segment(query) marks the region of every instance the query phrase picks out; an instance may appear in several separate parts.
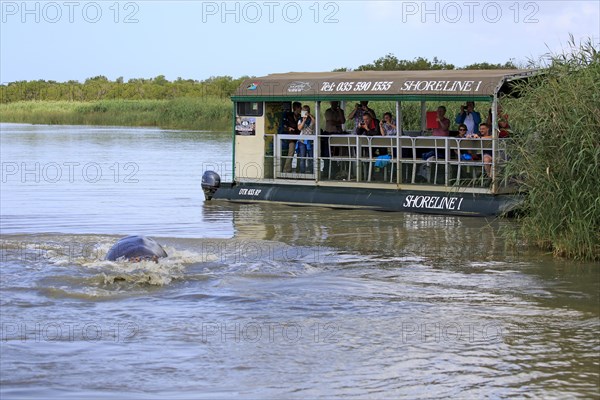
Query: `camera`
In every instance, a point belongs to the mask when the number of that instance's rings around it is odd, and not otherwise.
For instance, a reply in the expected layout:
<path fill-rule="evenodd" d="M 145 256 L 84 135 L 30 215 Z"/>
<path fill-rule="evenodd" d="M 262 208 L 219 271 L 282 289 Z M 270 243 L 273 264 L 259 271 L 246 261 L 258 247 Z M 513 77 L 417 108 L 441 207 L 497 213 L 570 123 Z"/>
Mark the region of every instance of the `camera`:
<path fill-rule="evenodd" d="M 301 112 L 301 117 L 306 117 L 308 114 L 308 112 L 304 110 L 302 111 Z"/>

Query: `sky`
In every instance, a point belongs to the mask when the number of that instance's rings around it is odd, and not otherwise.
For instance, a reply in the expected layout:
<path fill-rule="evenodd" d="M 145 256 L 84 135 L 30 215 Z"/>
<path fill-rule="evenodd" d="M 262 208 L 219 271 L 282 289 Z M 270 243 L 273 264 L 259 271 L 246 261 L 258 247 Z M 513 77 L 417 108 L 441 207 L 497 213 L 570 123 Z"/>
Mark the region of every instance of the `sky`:
<path fill-rule="evenodd" d="M 569 34 L 573 35 L 576 42 L 590 38 L 597 44 L 600 40 L 600 1 L 317 1 L 270 1 L 132 1 L 104 0 L 10 1 L 0 0 L 0 83 L 28 80 L 83 81 L 87 78 L 102 75 L 112 79 L 152 78 L 163 74 L 170 81 L 178 78 L 203 80 L 213 76 L 263 76 L 271 73 L 298 71 L 330 71 L 339 67 L 355 68 L 391 53 L 400 59 L 436 58 L 459 67 L 478 62 L 503 63 L 510 60 L 522 65 L 549 52 L 559 53 L 568 48 Z"/>

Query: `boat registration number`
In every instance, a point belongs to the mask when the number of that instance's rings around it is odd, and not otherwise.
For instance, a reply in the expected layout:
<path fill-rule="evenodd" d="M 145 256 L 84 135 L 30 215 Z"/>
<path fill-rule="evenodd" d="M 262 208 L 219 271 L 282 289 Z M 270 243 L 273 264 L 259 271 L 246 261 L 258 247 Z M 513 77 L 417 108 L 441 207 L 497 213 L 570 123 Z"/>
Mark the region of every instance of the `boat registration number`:
<path fill-rule="evenodd" d="M 240 189 L 238 194 L 240 195 L 247 196 L 256 196 L 260 194 L 262 190 L 260 189 L 249 189 L 244 188 Z"/>

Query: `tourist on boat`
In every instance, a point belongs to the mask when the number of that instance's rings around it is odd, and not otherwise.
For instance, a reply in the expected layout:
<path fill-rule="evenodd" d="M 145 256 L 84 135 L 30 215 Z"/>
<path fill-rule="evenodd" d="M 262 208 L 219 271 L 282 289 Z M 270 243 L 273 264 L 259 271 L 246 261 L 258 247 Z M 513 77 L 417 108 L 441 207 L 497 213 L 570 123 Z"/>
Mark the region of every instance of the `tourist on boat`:
<path fill-rule="evenodd" d="M 492 156 L 492 150 L 482 150 L 482 159 L 484 163 L 484 168 L 487 176 L 490 177 L 491 175 L 491 165 L 493 157 Z M 492 139 L 492 134 L 488 124 L 486 123 L 481 123 L 479 126 L 480 134 L 481 139 Z"/>
<path fill-rule="evenodd" d="M 446 107 L 442 105 L 437 108 L 437 115 L 436 117 L 437 127 L 433 129 L 432 134 L 434 136 L 443 136 L 447 137 L 449 134 L 450 120 L 445 116 L 446 112 Z"/>
<path fill-rule="evenodd" d="M 300 173 L 306 173 L 307 157 L 309 160 L 308 167 L 309 173 L 312 172 L 312 162 L 310 161 L 313 157 L 313 139 L 309 140 L 299 140 L 297 143 L 298 154 L 300 162 Z M 308 135 L 315 135 L 315 125 L 316 119 L 310 112 L 310 107 L 307 105 L 303 105 L 300 118 L 298 121 L 297 126 L 301 136 Z"/>
<path fill-rule="evenodd" d="M 331 107 L 325 111 L 325 118 L 326 120 L 325 131 L 321 134 L 326 135 L 335 135 L 344 134 L 343 125 L 346 121 L 344 110 L 340 108 L 340 101 L 330 101 Z M 345 150 L 341 148 L 335 148 L 336 154 L 329 155 L 329 138 L 325 137 L 322 137 L 320 142 L 321 146 L 320 147 L 321 157 L 325 157 L 325 170 L 329 170 L 330 156 L 339 156 L 341 152 Z M 333 164 L 332 168 L 334 176 L 335 176 L 337 164 Z"/>
<path fill-rule="evenodd" d="M 488 139 L 492 138 L 492 134 L 488 124 L 483 122 L 481 124 L 480 122 L 479 128 L 480 134 L 478 135 L 482 138 L 488 138 Z"/>
<path fill-rule="evenodd" d="M 363 120 L 360 124 L 356 134 L 366 136 L 382 136 L 379 128 L 380 124 L 378 120 L 373 118 L 368 112 L 363 115 Z M 387 148 L 373 148 L 374 154 L 375 156 L 388 155 Z M 363 156 L 368 156 L 366 147 L 363 151 Z"/>
<path fill-rule="evenodd" d="M 510 126 L 508 122 L 508 114 L 502 113 L 502 109 L 499 103 L 497 106 L 497 110 L 498 132 L 499 132 L 498 137 L 501 138 L 505 138 L 510 136 Z M 490 128 L 492 125 L 492 111 L 490 107 L 486 123 Z"/>
<path fill-rule="evenodd" d="M 469 139 L 473 139 L 480 138 L 480 137 L 478 133 L 468 132 L 468 128 L 466 124 L 459 124 L 459 129 L 458 127 L 459 134 L 457 135 L 461 138 Z"/>
<path fill-rule="evenodd" d="M 363 115 L 368 114 L 375 120 L 376 116 L 375 111 L 368 107 L 368 101 L 362 101 L 356 104 L 354 110 L 349 114 L 348 119 L 354 119 L 355 125 L 353 132 L 355 134 L 359 134 L 358 130 L 363 119 Z"/>
<path fill-rule="evenodd" d="M 459 124 L 458 129 L 459 132 L 458 137 L 466 139 L 472 139 L 479 138 L 479 134 L 468 133 L 468 127 L 464 124 Z M 469 150 L 460 155 L 463 161 L 469 161 L 473 160 L 480 159 L 479 155 L 476 154 Z M 452 156 L 456 155 L 456 151 L 452 149 Z"/>
<path fill-rule="evenodd" d="M 380 122 L 379 125 L 380 132 L 382 136 L 395 136 L 397 132 L 395 122 L 391 113 L 390 112 L 386 112 L 383 116 L 383 121 Z"/>
<path fill-rule="evenodd" d="M 461 110 L 457 115 L 455 121 L 458 124 L 465 124 L 467 127 L 467 134 L 479 134 L 479 125 L 482 121 L 480 113 L 474 110 L 475 105 L 473 101 L 468 101 L 465 105 L 461 105 Z"/>
<path fill-rule="evenodd" d="M 379 129 L 379 120 L 375 119 L 368 113 L 364 113 L 362 119 L 362 120 L 359 124 L 356 134 L 359 135 L 374 136 L 378 136 L 382 135 Z"/>
<path fill-rule="evenodd" d="M 467 133 L 468 129 L 466 125 L 464 124 L 459 124 L 458 129 L 458 137 L 462 138 L 466 138 Z"/>
<path fill-rule="evenodd" d="M 298 122 L 297 122 L 300 117 L 302 106 L 300 102 L 293 102 L 292 107 L 292 111 L 284 112 L 283 123 L 282 122 L 283 127 L 282 132 L 285 134 L 300 134 L 300 130 L 298 128 Z M 288 146 L 287 157 L 284 164 L 284 172 L 292 172 L 292 162 L 296 149 L 297 140 L 289 140 L 287 146 Z"/>
<path fill-rule="evenodd" d="M 437 108 L 437 112 L 436 119 L 437 127 L 432 130 L 432 135 L 438 137 L 445 137 L 449 136 L 449 132 L 450 120 L 445 116 L 446 112 L 446 107 L 442 105 Z M 423 159 L 428 160 L 433 156 L 437 157 L 439 159 L 445 159 L 445 148 L 437 148 L 437 154 L 435 149 L 431 149 L 425 153 L 421 156 Z"/>
<path fill-rule="evenodd" d="M 346 122 L 344 111 L 340 107 L 340 101 L 330 101 L 331 107 L 325 111 L 325 117 L 326 123 L 325 130 L 324 134 L 334 135 L 343 133 L 343 129 L 342 125 Z"/>

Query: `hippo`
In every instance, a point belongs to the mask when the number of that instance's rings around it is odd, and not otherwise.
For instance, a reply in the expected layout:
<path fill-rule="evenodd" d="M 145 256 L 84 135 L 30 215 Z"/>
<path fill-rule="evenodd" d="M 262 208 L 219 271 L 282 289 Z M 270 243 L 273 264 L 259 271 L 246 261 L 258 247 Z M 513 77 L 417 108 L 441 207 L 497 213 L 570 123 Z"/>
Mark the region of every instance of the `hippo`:
<path fill-rule="evenodd" d="M 158 258 L 167 257 L 167 254 L 163 248 L 154 239 L 143 236 L 128 236 L 115 243 L 108 252 L 105 259 L 111 261 L 116 261 L 117 259 L 124 258 L 129 261 L 138 262 L 144 260 L 150 260 L 158 262 Z"/>

